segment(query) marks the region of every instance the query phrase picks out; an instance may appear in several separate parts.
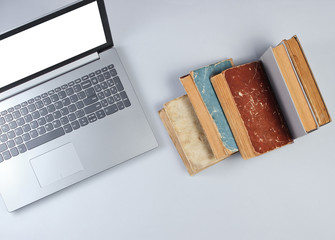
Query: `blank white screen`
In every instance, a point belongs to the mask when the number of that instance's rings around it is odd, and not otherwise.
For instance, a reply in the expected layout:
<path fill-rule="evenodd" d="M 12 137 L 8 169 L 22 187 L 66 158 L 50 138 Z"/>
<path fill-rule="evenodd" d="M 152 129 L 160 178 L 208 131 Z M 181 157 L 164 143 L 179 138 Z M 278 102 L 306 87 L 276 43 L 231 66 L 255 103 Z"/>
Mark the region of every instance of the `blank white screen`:
<path fill-rule="evenodd" d="M 0 41 L 0 88 L 28 76 L 94 48 L 105 43 L 106 39 L 98 7 L 97 2 L 93 2 L 84 6 L 45 22 Z"/>

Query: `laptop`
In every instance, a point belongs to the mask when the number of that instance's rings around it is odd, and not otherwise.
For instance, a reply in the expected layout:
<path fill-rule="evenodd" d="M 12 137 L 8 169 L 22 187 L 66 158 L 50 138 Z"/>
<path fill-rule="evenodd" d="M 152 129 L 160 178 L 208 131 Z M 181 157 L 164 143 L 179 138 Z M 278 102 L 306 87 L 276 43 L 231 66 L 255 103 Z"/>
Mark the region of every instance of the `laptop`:
<path fill-rule="evenodd" d="M 109 168 L 119 164 L 136 156 L 157 147 L 157 142 L 137 98 L 114 46 L 103 0 L 85 0 L 76 3 L 0 35 L 0 192 L 8 210 L 13 211 Z"/>

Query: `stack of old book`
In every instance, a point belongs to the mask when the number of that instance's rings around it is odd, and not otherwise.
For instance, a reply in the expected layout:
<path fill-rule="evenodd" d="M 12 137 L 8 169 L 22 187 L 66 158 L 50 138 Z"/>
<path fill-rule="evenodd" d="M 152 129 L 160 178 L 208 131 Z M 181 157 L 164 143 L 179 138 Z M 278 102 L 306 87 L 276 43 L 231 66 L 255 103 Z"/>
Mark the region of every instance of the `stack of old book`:
<path fill-rule="evenodd" d="M 307 134 L 330 122 L 331 119 L 305 55 L 297 37 L 295 36 L 288 40 L 283 40 L 278 46 L 269 48 L 258 61 L 238 66 L 234 66 L 232 59 L 225 60 L 193 71 L 189 74 L 179 78 L 186 91 L 187 95 L 175 99 L 165 104 L 163 109 L 158 112 L 190 175 L 194 174 L 222 160 L 239 151 L 243 159 L 248 159 L 276 149 L 291 143 L 297 138 Z"/>

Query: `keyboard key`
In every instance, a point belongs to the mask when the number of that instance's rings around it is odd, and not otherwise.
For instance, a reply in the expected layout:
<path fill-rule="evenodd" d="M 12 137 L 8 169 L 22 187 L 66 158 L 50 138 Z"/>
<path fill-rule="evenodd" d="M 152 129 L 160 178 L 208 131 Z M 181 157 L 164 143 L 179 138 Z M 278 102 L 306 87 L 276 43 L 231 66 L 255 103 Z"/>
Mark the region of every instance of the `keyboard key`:
<path fill-rule="evenodd" d="M 85 114 L 85 112 L 81 109 L 77 111 L 76 110 L 76 114 L 77 118 L 80 118 L 84 116 Z"/>
<path fill-rule="evenodd" d="M 68 108 L 69 112 L 75 112 L 77 109 L 75 104 L 71 104 Z"/>
<path fill-rule="evenodd" d="M 117 74 L 116 70 L 114 69 L 112 69 L 109 71 L 112 77 L 116 76 Z"/>
<path fill-rule="evenodd" d="M 97 115 L 98 119 L 104 118 L 106 115 L 104 111 L 102 110 L 100 110 L 96 112 L 96 117 Z"/>
<path fill-rule="evenodd" d="M 43 107 L 44 105 L 42 101 L 37 101 L 36 104 L 35 104 L 38 109 Z"/>
<path fill-rule="evenodd" d="M 20 117 L 21 117 L 21 115 L 19 111 L 17 110 L 18 111 L 14 111 L 12 115 L 13 115 L 14 119 L 16 119 Z"/>
<path fill-rule="evenodd" d="M 86 95 L 84 91 L 80 92 L 79 91 L 78 95 L 77 95 L 79 99 L 83 99 L 86 98 Z"/>
<path fill-rule="evenodd" d="M 114 94 L 118 92 L 117 88 L 115 87 L 117 86 L 114 86 L 110 88 L 111 93 Z"/>
<path fill-rule="evenodd" d="M 22 109 L 21 107 L 20 113 L 21 111 L 21 115 L 25 115 L 28 114 L 28 110 L 27 107 L 23 107 Z"/>
<path fill-rule="evenodd" d="M 116 104 L 112 104 L 114 105 L 111 105 L 104 109 L 107 116 L 108 115 L 112 114 L 118 111 L 117 105 Z"/>
<path fill-rule="evenodd" d="M 57 138 L 65 134 L 63 128 L 59 128 L 55 130 L 54 130 L 43 135 L 32 140 L 27 142 L 26 145 L 28 149 L 29 150 L 30 150 L 41 145 Z"/>
<path fill-rule="evenodd" d="M 91 87 L 85 90 L 85 92 L 87 97 L 89 97 L 95 94 L 95 91 L 93 87 Z"/>
<path fill-rule="evenodd" d="M 56 93 L 61 91 L 61 88 L 59 87 L 58 86 L 55 90 Z"/>
<path fill-rule="evenodd" d="M 70 124 L 68 124 L 64 126 L 64 129 L 65 133 L 69 133 L 73 131 L 73 130 Z"/>
<path fill-rule="evenodd" d="M 84 103 L 81 101 L 77 102 L 76 105 L 77 109 L 80 109 L 84 107 Z"/>
<path fill-rule="evenodd" d="M 71 104 L 71 102 L 69 98 L 65 98 L 62 100 L 62 104 L 65 106 L 69 106 L 67 105 Z"/>
<path fill-rule="evenodd" d="M 26 102 L 28 102 L 28 104 L 33 104 L 34 103 L 34 99 L 30 99 Z"/>
<path fill-rule="evenodd" d="M 88 114 L 89 114 L 98 110 L 102 108 L 101 104 L 102 103 L 98 102 L 96 103 L 84 108 L 85 113 Z"/>
<path fill-rule="evenodd" d="M 108 66 L 108 69 L 113 69 L 114 67 L 114 65 L 112 64 Z"/>
<path fill-rule="evenodd" d="M 32 138 L 36 138 L 38 135 L 38 134 L 37 130 L 32 130 L 31 132 L 30 130 L 30 135 Z"/>
<path fill-rule="evenodd" d="M 22 117 L 16 120 L 16 121 L 19 126 L 20 126 L 24 125 L 25 121 Z"/>
<path fill-rule="evenodd" d="M 90 113 L 87 117 L 89 122 L 91 123 L 96 121 L 97 119 L 96 115 L 93 113 L 91 115 Z"/>
<path fill-rule="evenodd" d="M 54 128 L 59 128 L 61 125 L 60 119 L 59 121 L 58 119 L 52 122 Z"/>
<path fill-rule="evenodd" d="M 99 82 L 101 82 L 105 80 L 103 76 L 104 75 L 98 75 L 97 78 Z"/>
<path fill-rule="evenodd" d="M 59 100 L 59 98 L 57 94 L 53 94 L 55 95 L 51 95 L 50 98 L 52 101 L 53 102 L 55 102 Z"/>
<path fill-rule="evenodd" d="M 60 111 L 63 117 L 64 116 L 66 115 L 69 114 L 69 111 L 67 107 L 64 108 L 63 107 Z"/>
<path fill-rule="evenodd" d="M 52 131 L 54 129 L 52 123 L 49 123 L 45 125 L 45 129 L 48 131 Z"/>
<path fill-rule="evenodd" d="M 1 126 L 1 131 L 4 132 L 4 133 L 9 131 L 10 129 L 8 125 L 9 124 L 6 124 Z"/>
<path fill-rule="evenodd" d="M 5 117 L 6 122 L 9 122 L 13 120 L 13 118 L 12 114 L 7 114 Z"/>
<path fill-rule="evenodd" d="M 21 108 L 21 105 L 19 104 L 13 107 L 15 108 L 13 109 L 17 110 Z"/>
<path fill-rule="evenodd" d="M 101 69 L 103 71 L 101 72 L 106 72 L 108 69 L 109 68 L 105 67 Z"/>
<path fill-rule="evenodd" d="M 6 124 L 4 123 L 6 122 L 4 118 L 5 117 L 1 117 L 0 120 L 0 125 Z"/>
<path fill-rule="evenodd" d="M 9 140 L 7 143 L 8 148 L 12 148 L 16 145 L 15 144 L 14 140 Z"/>
<path fill-rule="evenodd" d="M 119 77 L 118 76 L 114 78 L 113 79 L 113 80 L 115 84 L 115 86 L 116 86 L 118 91 L 120 91 L 124 90 L 124 88 L 121 82 Z"/>
<path fill-rule="evenodd" d="M 27 114 L 29 115 L 25 115 L 24 118 L 25 122 L 27 122 L 27 123 L 32 121 L 33 119 L 31 115 L 32 114 Z"/>
<path fill-rule="evenodd" d="M 106 79 L 110 79 L 111 78 L 111 74 L 108 72 L 107 72 L 103 73 L 103 74 L 105 78 Z"/>
<path fill-rule="evenodd" d="M 35 101 L 39 101 L 41 98 L 41 96 L 36 96 L 34 99 Z"/>
<path fill-rule="evenodd" d="M 45 116 L 46 121 L 48 122 L 52 122 L 54 119 L 53 115 L 51 114 L 49 114 Z"/>
<path fill-rule="evenodd" d="M 51 113 L 56 110 L 55 106 L 52 104 L 50 105 L 48 105 L 47 108 L 48 112 Z"/>
<path fill-rule="evenodd" d="M 23 131 L 21 127 L 19 127 L 14 130 L 14 131 L 17 136 L 19 136 L 23 134 Z"/>
<path fill-rule="evenodd" d="M 79 79 L 77 79 L 76 78 L 75 83 L 80 83 L 81 81 L 80 77 Z"/>
<path fill-rule="evenodd" d="M 76 82 L 72 81 L 68 83 L 69 88 L 70 87 L 75 85 L 75 83 Z"/>
<path fill-rule="evenodd" d="M 100 85 L 95 85 L 97 86 L 94 86 L 95 91 L 98 92 L 102 91 L 102 89 Z"/>
<path fill-rule="evenodd" d="M 107 89 L 108 88 L 108 84 L 105 82 L 101 82 L 103 83 L 100 83 L 102 89 Z"/>
<path fill-rule="evenodd" d="M 91 78 L 92 85 L 93 84 L 95 84 L 93 85 L 98 84 L 98 79 L 95 77 Z"/>
<path fill-rule="evenodd" d="M 122 101 L 116 103 L 119 110 L 123 110 L 125 107 Z"/>
<path fill-rule="evenodd" d="M 45 98 L 49 95 L 47 93 L 43 93 L 41 96 L 43 98 Z"/>
<path fill-rule="evenodd" d="M 30 125 L 32 129 L 34 129 L 38 127 L 38 124 L 36 120 L 35 120 L 31 122 Z"/>
<path fill-rule="evenodd" d="M 82 89 L 80 85 L 78 84 L 74 86 L 73 87 L 74 91 L 77 92 L 81 91 Z"/>
<path fill-rule="evenodd" d="M 49 97 L 47 97 L 42 100 L 44 104 L 44 105 L 48 105 L 51 104 L 52 101 L 51 100 Z M 58 95 L 53 95 L 56 96 Z"/>
<path fill-rule="evenodd" d="M 93 72 L 89 74 L 90 79 L 91 78 L 95 76 L 95 73 Z"/>
<path fill-rule="evenodd" d="M 37 119 L 40 118 L 40 113 L 37 111 L 36 111 L 31 114 L 33 118 L 33 119 Z"/>
<path fill-rule="evenodd" d="M 54 111 L 56 112 L 52 112 L 54 113 L 52 114 L 54 118 L 55 119 L 57 119 L 61 118 L 62 115 L 60 111 Z"/>
<path fill-rule="evenodd" d="M 54 90 L 50 90 L 49 92 L 48 90 L 48 95 L 50 96 L 54 94 L 56 92 Z"/>
<path fill-rule="evenodd" d="M 8 151 L 4 151 L 2 154 L 2 155 L 5 160 L 9 160 L 11 157 L 11 155 L 9 151 L 7 150 Z"/>
<path fill-rule="evenodd" d="M 10 152 L 13 157 L 17 156 L 19 153 L 18 149 L 15 147 L 11 149 L 10 148 Z"/>
<path fill-rule="evenodd" d="M 95 72 L 96 75 L 101 74 L 101 70 L 98 70 L 96 71 Z"/>
<path fill-rule="evenodd" d="M 68 96 L 69 96 L 73 94 L 74 94 L 74 92 L 73 88 L 69 88 L 65 90 L 67 95 Z"/>
<path fill-rule="evenodd" d="M 121 93 L 120 91 L 120 95 L 122 99 L 125 106 L 125 107 L 129 107 L 131 104 L 126 93 L 127 92 L 122 91 Z"/>
<path fill-rule="evenodd" d="M 8 138 L 6 134 L 2 134 L 1 136 L 0 134 L 0 140 L 1 142 L 5 142 L 9 139 Z"/>
<path fill-rule="evenodd" d="M 92 86 L 92 84 L 90 80 L 89 80 L 82 82 L 81 85 L 82 88 L 85 89 Z"/>
<path fill-rule="evenodd" d="M 20 153 L 23 153 L 27 151 L 27 150 L 24 144 L 22 144 L 17 147 Z"/>
<path fill-rule="evenodd" d="M 121 100 L 121 96 L 118 94 L 116 94 L 112 97 L 114 97 L 114 99 L 116 102 Z"/>
<path fill-rule="evenodd" d="M 21 102 L 21 107 L 26 107 L 28 104 L 26 101 L 22 103 Z"/>
<path fill-rule="evenodd" d="M 108 89 L 107 89 L 103 91 L 104 95 L 107 97 L 111 96 L 111 91 Z"/>
<path fill-rule="evenodd" d="M 11 129 L 15 129 L 17 127 L 17 123 L 14 121 L 13 121 L 8 124 L 10 128 Z"/>
<path fill-rule="evenodd" d="M 106 107 L 108 104 L 107 100 L 106 99 L 102 99 L 104 100 L 101 100 L 101 103 L 102 107 Z"/>
<path fill-rule="evenodd" d="M 86 80 L 90 77 L 87 75 L 84 76 L 80 79 L 85 80 Z"/>
<path fill-rule="evenodd" d="M 44 117 L 42 117 L 37 120 L 37 121 L 40 126 L 44 126 L 42 125 L 46 124 L 46 121 Z"/>
<path fill-rule="evenodd" d="M 60 121 L 62 125 L 64 125 L 70 122 L 69 121 L 69 120 L 67 116 L 63 116 L 65 117 L 60 118 Z"/>
<path fill-rule="evenodd" d="M 74 103 L 78 101 L 78 96 L 77 95 L 74 95 L 70 96 L 70 100 L 73 104 Z"/>
<path fill-rule="evenodd" d="M 37 131 L 39 135 L 44 135 L 42 134 L 46 133 L 46 130 L 44 126 L 40 126 L 42 127 L 37 128 Z"/>
<path fill-rule="evenodd" d="M 83 100 L 83 101 L 86 106 L 89 105 L 90 105 L 95 102 L 99 100 L 98 99 L 97 95 L 94 95 L 90 97 Z"/>
<path fill-rule="evenodd" d="M 113 97 L 108 97 L 107 100 L 109 104 L 113 104 L 115 102 Z"/>
<path fill-rule="evenodd" d="M 29 132 L 31 129 L 30 125 L 29 124 L 25 124 L 27 125 L 22 126 L 23 131 L 25 132 Z"/>
<path fill-rule="evenodd" d="M 65 91 L 60 91 L 58 94 L 58 95 L 60 99 L 63 99 L 67 96 L 66 95 Z"/>
<path fill-rule="evenodd" d="M 104 98 L 105 98 L 105 96 L 103 92 L 98 92 L 97 95 L 100 100 Z"/>
<path fill-rule="evenodd" d="M 80 125 L 78 121 L 75 121 L 71 122 L 71 125 L 74 130 L 76 130 L 80 128 Z"/>
<path fill-rule="evenodd" d="M 75 120 L 76 120 L 76 116 L 75 113 L 72 113 L 68 115 L 69 122 L 70 120 L 71 122 Z"/>
<path fill-rule="evenodd" d="M 63 108 L 63 103 L 60 101 L 56 102 L 55 101 L 54 105 L 56 109 L 60 109 Z"/>
<path fill-rule="evenodd" d="M 63 90 L 68 88 L 67 84 L 62 85 L 61 87 Z"/>
<path fill-rule="evenodd" d="M 112 79 L 109 79 L 108 81 L 107 79 L 107 83 L 109 87 L 115 86 L 114 85 L 114 83 Z"/>
<path fill-rule="evenodd" d="M 4 143 L 0 144 L 0 152 L 2 152 L 8 149 L 7 145 L 5 144 L 7 143 Z"/>
<path fill-rule="evenodd" d="M 36 108 L 34 104 L 31 104 L 27 106 L 29 112 L 32 112 L 36 110 Z"/>
<path fill-rule="evenodd" d="M 82 127 L 87 125 L 89 123 L 87 118 L 85 117 L 79 119 L 80 126 L 82 126 Z"/>
<path fill-rule="evenodd" d="M 23 142 L 23 140 L 21 136 L 18 137 L 17 136 L 14 140 L 17 145 L 24 143 Z"/>
<path fill-rule="evenodd" d="M 22 139 L 25 141 L 29 141 L 31 138 L 29 134 L 30 133 L 26 133 L 22 135 Z"/>
<path fill-rule="evenodd" d="M 7 135 L 9 139 L 11 139 L 15 137 L 16 136 L 14 131 L 12 130 L 8 132 Z"/>
<path fill-rule="evenodd" d="M 46 107 L 43 108 L 39 110 L 41 116 L 44 116 L 48 114 L 48 111 Z"/>

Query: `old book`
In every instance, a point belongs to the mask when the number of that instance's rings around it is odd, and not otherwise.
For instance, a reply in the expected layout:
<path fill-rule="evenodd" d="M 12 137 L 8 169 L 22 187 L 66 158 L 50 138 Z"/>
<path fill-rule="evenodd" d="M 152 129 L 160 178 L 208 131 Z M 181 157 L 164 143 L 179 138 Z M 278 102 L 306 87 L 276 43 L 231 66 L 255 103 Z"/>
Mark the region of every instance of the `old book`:
<path fill-rule="evenodd" d="M 280 70 L 289 92 L 300 119 L 304 128 L 307 133 L 318 128 L 318 126 L 313 113 L 310 107 L 308 100 L 305 96 L 303 88 L 300 84 L 292 64 L 289 57 L 283 44 L 279 44 L 278 46 L 273 48 L 273 52 Z"/>
<path fill-rule="evenodd" d="M 332 121 L 328 111 L 321 94 L 317 84 L 302 47 L 299 41 L 297 36 L 293 36 L 290 40 L 283 40 L 283 43 L 289 55 L 295 69 L 298 77 L 308 99 L 311 107 L 313 111 L 318 124 L 321 126 Z"/>
<path fill-rule="evenodd" d="M 187 96 L 187 95 L 175 99 L 163 105 L 165 107 L 159 111 L 160 117 L 172 140 L 190 175 L 193 175 L 206 168 L 220 161 L 221 160 L 215 158 L 195 112 Z"/>
<path fill-rule="evenodd" d="M 255 62 L 230 68 L 211 78 L 212 83 L 222 107 L 225 113 L 243 159 L 248 159 L 265 153 L 293 142 L 287 127 L 273 93 L 268 79 L 261 62 Z"/>
<path fill-rule="evenodd" d="M 228 68 L 233 66 L 233 63 L 231 59 L 223 61 L 192 71 L 189 75 L 179 78 L 186 91 L 207 138 L 210 146 L 216 159 L 221 160 L 238 151 L 236 143 L 225 116 L 210 81 L 210 77 L 219 73 Z"/>

